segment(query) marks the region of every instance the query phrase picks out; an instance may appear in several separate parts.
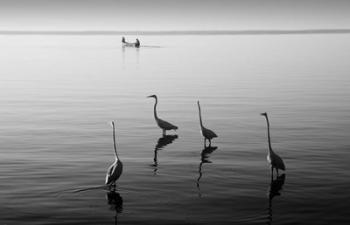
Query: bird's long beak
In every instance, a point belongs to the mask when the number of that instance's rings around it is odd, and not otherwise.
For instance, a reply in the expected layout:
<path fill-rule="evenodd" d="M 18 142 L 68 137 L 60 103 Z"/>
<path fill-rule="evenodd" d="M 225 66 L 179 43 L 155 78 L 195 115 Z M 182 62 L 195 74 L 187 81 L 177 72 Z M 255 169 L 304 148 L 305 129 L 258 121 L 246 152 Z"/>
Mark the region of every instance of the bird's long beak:
<path fill-rule="evenodd" d="M 265 113 L 261 113 L 260 115 L 265 116 L 267 115 L 266 111 Z"/>
<path fill-rule="evenodd" d="M 153 95 L 149 95 L 151 96 L 147 96 L 147 98 L 154 98 L 156 96 Z"/>

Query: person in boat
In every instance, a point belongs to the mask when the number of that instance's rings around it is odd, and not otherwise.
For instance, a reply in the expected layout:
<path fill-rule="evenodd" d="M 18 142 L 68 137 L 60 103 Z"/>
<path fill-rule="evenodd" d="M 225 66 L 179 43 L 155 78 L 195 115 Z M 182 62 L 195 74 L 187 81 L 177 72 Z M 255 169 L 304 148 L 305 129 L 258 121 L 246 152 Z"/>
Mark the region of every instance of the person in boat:
<path fill-rule="evenodd" d="M 140 47 L 140 43 L 139 39 L 136 39 L 135 47 L 138 48 Z"/>
<path fill-rule="evenodd" d="M 125 37 L 122 37 L 122 40 L 123 46 L 130 47 L 134 47 L 138 48 L 140 47 L 140 43 L 139 39 L 136 39 L 136 42 L 134 43 L 127 42 L 125 39 Z"/>

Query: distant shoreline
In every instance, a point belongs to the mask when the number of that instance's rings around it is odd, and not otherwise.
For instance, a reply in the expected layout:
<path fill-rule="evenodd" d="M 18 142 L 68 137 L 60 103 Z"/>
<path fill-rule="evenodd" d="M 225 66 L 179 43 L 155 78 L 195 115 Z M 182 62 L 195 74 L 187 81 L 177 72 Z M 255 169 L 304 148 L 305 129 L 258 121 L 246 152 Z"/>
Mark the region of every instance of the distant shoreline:
<path fill-rule="evenodd" d="M 321 34 L 350 34 L 350 29 L 301 29 L 289 30 L 284 30 L 207 30 L 201 30 L 191 31 L 187 30 L 171 31 L 127 31 L 105 30 L 64 30 L 52 31 L 34 30 L 0 30 L 0 35 L 291 35 L 295 34 L 298 35 Z"/>

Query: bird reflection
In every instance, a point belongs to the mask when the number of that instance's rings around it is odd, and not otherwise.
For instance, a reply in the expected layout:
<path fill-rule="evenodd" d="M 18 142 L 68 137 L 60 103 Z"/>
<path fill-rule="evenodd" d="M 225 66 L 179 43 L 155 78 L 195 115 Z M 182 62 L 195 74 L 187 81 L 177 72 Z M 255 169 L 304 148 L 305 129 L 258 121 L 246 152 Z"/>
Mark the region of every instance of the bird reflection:
<path fill-rule="evenodd" d="M 115 217 L 115 225 L 117 224 L 117 215 L 122 212 L 123 208 L 123 200 L 119 193 L 114 190 L 107 192 L 106 197 L 106 198 L 108 202 L 109 207 L 110 205 L 110 210 L 112 210 L 116 212 Z"/>
<path fill-rule="evenodd" d="M 155 175 L 158 169 L 158 151 L 163 149 L 166 146 L 170 144 L 176 139 L 178 138 L 178 135 L 163 135 L 163 136 L 159 138 L 154 150 L 154 164 L 151 166 L 154 166 L 154 173 Z"/>
<path fill-rule="evenodd" d="M 268 216 L 268 224 L 271 224 L 272 222 L 272 200 L 275 196 L 279 196 L 281 195 L 280 191 L 281 191 L 283 186 L 285 182 L 286 175 L 284 174 L 281 175 L 276 177 L 278 178 L 274 179 L 271 176 L 271 181 L 268 194 L 269 198 Z"/>
<path fill-rule="evenodd" d="M 197 188 L 199 192 L 199 197 L 201 197 L 200 188 L 200 180 L 202 176 L 202 165 L 205 163 L 212 163 L 209 159 L 210 154 L 216 150 L 217 148 L 217 146 L 208 146 L 204 148 L 201 153 L 201 161 L 199 165 L 198 173 L 199 175 L 197 179 Z"/>

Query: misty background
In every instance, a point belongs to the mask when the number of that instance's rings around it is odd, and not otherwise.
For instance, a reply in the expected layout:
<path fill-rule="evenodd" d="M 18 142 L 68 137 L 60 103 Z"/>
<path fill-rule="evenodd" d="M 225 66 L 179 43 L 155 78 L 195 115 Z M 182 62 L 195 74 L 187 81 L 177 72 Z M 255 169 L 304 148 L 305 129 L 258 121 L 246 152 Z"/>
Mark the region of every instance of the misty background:
<path fill-rule="evenodd" d="M 176 224 L 224 225 L 239 224 L 306 224 L 311 225 L 350 224 L 349 212 L 350 198 L 349 165 L 350 153 L 350 75 L 350 1 L 298 0 L 212 0 L 149 0 L 12 0 L 0 1 L 0 203 L 0 224 L 20 224 L 35 225 L 58 224 L 114 224 L 153 225 Z M 107 170 L 115 158 L 110 123 L 113 119 L 116 123 L 116 138 L 118 153 L 124 165 L 123 173 L 118 181 L 117 190 L 109 191 L 103 186 Z M 270 118 L 272 147 L 285 163 L 287 169 L 283 179 L 273 181 L 266 157 L 268 150 L 267 124 L 261 112 L 267 112 Z M 161 118 L 178 126 L 179 130 L 168 133 L 179 136 L 164 138 L 154 119 L 154 101 L 145 97 L 156 93 L 160 99 L 157 109 Z M 198 99 L 201 104 L 204 124 L 219 136 L 213 140 L 212 150 L 204 147 L 200 129 L 197 104 Z M 125 47 L 121 44 L 122 34 L 130 43 L 139 37 L 142 48 Z M 246 33 L 263 35 L 225 35 Z"/>
<path fill-rule="evenodd" d="M 345 0 L 328 1 L 324 0 L 248 0 L 244 1 L 226 0 L 149 0 L 145 1 L 140 0 L 31 0 L 1 0 L 0 5 L 0 31 L 24 30 L 28 31 L 41 30 L 47 31 L 68 30 L 90 30 L 94 31 L 105 30 L 142 30 L 146 31 L 153 30 L 226 30 L 269 29 L 348 29 L 350 25 L 350 2 Z"/>

